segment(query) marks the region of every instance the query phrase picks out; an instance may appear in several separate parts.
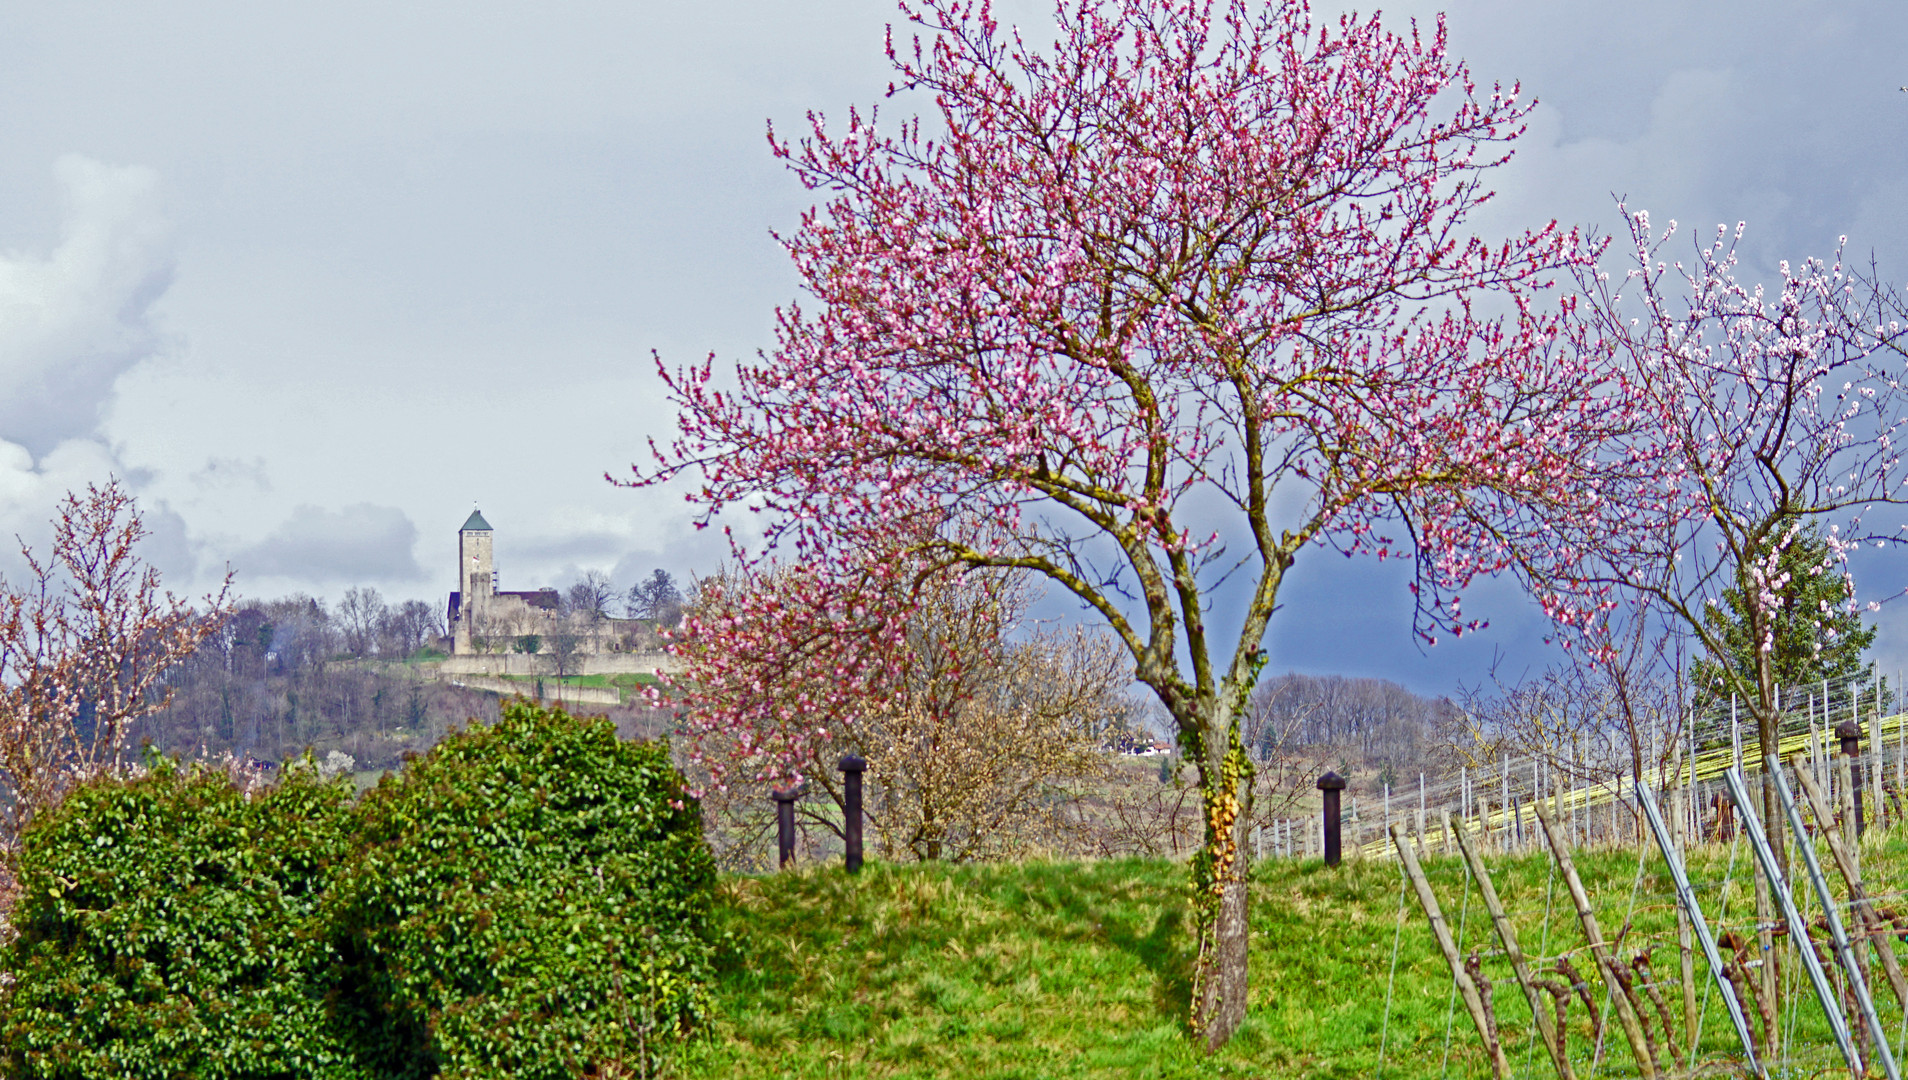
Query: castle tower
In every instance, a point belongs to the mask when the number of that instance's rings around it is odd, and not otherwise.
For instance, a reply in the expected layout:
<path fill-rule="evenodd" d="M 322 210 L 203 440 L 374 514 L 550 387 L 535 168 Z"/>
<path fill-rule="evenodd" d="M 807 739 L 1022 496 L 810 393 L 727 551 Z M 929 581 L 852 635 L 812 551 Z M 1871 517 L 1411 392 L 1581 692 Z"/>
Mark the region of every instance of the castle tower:
<path fill-rule="evenodd" d="M 463 596 L 463 604 L 467 609 L 478 605 L 494 595 L 493 535 L 491 527 L 478 511 L 474 510 L 459 532 L 459 550 L 460 586 Z"/>

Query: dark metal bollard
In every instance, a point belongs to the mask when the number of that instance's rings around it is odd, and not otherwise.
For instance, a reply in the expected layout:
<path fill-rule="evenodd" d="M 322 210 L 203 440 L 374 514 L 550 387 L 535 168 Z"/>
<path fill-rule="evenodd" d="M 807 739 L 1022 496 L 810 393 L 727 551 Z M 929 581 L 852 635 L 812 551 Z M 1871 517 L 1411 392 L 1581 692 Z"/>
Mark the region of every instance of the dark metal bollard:
<path fill-rule="evenodd" d="M 848 873 L 857 873 L 863 865 L 863 834 L 862 775 L 866 768 L 865 759 L 850 753 L 840 759 L 839 766 L 844 775 L 845 833 L 845 865 Z"/>
<path fill-rule="evenodd" d="M 1839 739 L 1842 753 L 1850 759 L 1851 792 L 1854 806 L 1857 836 L 1862 835 L 1865 831 L 1863 795 L 1862 768 L 1858 761 L 1861 754 L 1860 747 L 1861 732 L 1858 724 L 1850 719 L 1836 726 L 1835 733 Z"/>
<path fill-rule="evenodd" d="M 799 789 L 773 790 L 770 797 L 776 802 L 778 839 L 779 866 L 786 869 L 795 859 L 795 839 L 793 806 L 800 793 Z"/>
<path fill-rule="evenodd" d="M 1324 857 L 1326 865 L 1338 865 L 1342 858 L 1341 832 L 1340 793 L 1347 785 L 1347 781 L 1334 772 L 1329 771 L 1317 780 L 1317 787 L 1322 793 L 1323 807 Z"/>

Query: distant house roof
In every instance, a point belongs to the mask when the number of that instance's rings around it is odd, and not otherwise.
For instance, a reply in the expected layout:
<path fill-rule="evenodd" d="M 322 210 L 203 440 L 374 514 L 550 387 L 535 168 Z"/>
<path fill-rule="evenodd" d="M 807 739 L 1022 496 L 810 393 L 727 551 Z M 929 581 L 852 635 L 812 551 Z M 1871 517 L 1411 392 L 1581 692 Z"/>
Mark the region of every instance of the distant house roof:
<path fill-rule="evenodd" d="M 473 512 L 461 528 L 460 532 L 481 531 L 493 531 L 491 527 L 483 517 L 480 512 L 474 509 Z"/>

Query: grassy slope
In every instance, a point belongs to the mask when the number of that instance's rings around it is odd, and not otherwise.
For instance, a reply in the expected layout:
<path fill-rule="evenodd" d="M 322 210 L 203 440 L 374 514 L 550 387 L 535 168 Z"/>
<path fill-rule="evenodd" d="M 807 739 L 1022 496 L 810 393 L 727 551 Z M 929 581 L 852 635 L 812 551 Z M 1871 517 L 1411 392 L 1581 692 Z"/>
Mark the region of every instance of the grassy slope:
<path fill-rule="evenodd" d="M 1271 864 L 1258 869 L 1254 893 L 1251 1018 L 1230 1045 L 1211 1061 L 1194 1054 L 1182 1027 L 1188 993 L 1183 866 L 1157 861 L 952 867 L 873 865 L 855 880 L 833 867 L 726 882 L 722 920 L 734 943 L 724 958 L 716 1030 L 691 1050 L 683 1072 L 691 1077 L 1369 1077 L 1377 1074 L 1394 933 L 1399 925 L 1400 879 L 1395 863 L 1356 863 L 1329 871 L 1317 862 Z M 1383 1076 L 1441 1076 L 1451 980 L 1413 897 L 1404 911 Z M 1656 858 L 1647 862 L 1636 907 L 1629 905 L 1638 866 L 1633 852 L 1582 855 L 1580 866 L 1609 935 L 1633 920 L 1628 956 L 1641 937 L 1656 935 L 1659 973 L 1672 981 L 1677 966 L 1668 880 Z M 1583 942 L 1561 883 L 1550 881 L 1547 862 L 1534 856 L 1494 860 L 1494 875 L 1529 954 L 1553 955 Z M 1510 1057 L 1523 1073 L 1549 1076 L 1549 1066 L 1524 1038 L 1529 1012 L 1501 960 L 1487 958 Z M 1465 944 L 1494 949 L 1479 901 L 1462 904 L 1462 869 L 1454 859 L 1434 859 L 1426 866 L 1454 927 L 1465 922 Z M 1451 1016 L 1450 1076 L 1488 1076 L 1479 1040 L 1460 1004 Z M 1727 851 L 1698 856 L 1692 870 L 1713 917 L 1726 869 Z M 1705 1022 L 1704 1055 L 1719 1062 L 1734 1043 L 1719 1001 L 1710 1000 Z M 1899 880 L 1904 853 L 1899 841 L 1868 856 L 1870 882 Z M 1819 1016 L 1811 1003 L 1796 1012 L 1797 1042 L 1827 1052 Z M 1733 922 L 1749 910 L 1746 864 L 1738 861 L 1728 902 Z M 1635 1073 L 1612 1020 L 1607 1064 L 1618 1075 Z M 1590 1054 L 1588 1019 L 1572 1008 L 1572 1057 Z M 1594 979 L 1594 964 L 1579 956 L 1578 968 Z"/>

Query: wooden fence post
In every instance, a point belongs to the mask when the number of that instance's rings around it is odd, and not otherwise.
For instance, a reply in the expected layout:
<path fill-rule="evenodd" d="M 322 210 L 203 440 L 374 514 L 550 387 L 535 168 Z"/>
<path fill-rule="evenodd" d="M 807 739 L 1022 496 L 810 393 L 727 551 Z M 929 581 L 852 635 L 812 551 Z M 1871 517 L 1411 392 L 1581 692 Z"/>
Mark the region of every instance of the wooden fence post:
<path fill-rule="evenodd" d="M 1877 672 L 1871 706 L 1871 722 L 1869 726 L 1870 750 L 1875 762 L 1867 771 L 1870 808 L 1869 815 L 1872 822 L 1879 827 L 1885 826 L 1887 819 L 1881 781 L 1884 765 L 1881 731 L 1881 718 L 1880 676 Z"/>
<path fill-rule="evenodd" d="M 1329 866 L 1338 865 L 1342 858 L 1341 823 L 1340 805 L 1341 793 L 1347 785 L 1347 781 L 1331 770 L 1317 780 L 1316 785 L 1322 794 L 1323 855 L 1325 864 Z"/>
<path fill-rule="evenodd" d="M 1548 815 L 1539 805 L 1537 809 L 1540 825 L 1558 865 L 1605 983 L 1608 995 L 1618 1015 L 1619 1022 L 1631 1047 L 1640 1074 L 1648 1080 L 1657 1076 L 1656 1063 L 1638 1017 L 1618 975 L 1615 959 L 1604 937 L 1567 847 L 1562 841 Z"/>
<path fill-rule="evenodd" d="M 1681 986 L 1684 1009 L 1685 1035 L 1689 1062 L 1694 1062 L 1701 1019 L 1701 1005 L 1697 995 L 1692 927 L 1688 914 L 1678 905 L 1677 918 Z"/>
<path fill-rule="evenodd" d="M 795 842 L 793 805 L 800 792 L 794 788 L 771 791 L 771 798 L 776 802 L 779 867 L 785 869 L 793 863 L 795 855 Z"/>
<path fill-rule="evenodd" d="M 1390 835 L 1429 921 L 1438 944 L 1447 961 L 1455 981 L 1490 1056 L 1493 1075 L 1497 1080 L 1505 1080 L 1510 1074 L 1510 1068 L 1499 1041 L 1492 1034 L 1492 1021 L 1486 1012 L 1477 987 L 1467 971 L 1434 894 L 1401 830 L 1395 824 L 1390 831 Z"/>
<path fill-rule="evenodd" d="M 850 754 L 840 758 L 839 767 L 844 774 L 845 836 L 844 862 L 847 873 L 858 873 L 863 864 L 864 845 L 863 840 L 863 792 L 862 775 L 866 768 L 866 761 L 858 755 Z"/>
<path fill-rule="evenodd" d="M 1850 844 L 1858 846 L 1859 837 L 1865 830 L 1863 793 L 1861 788 L 1862 776 L 1858 759 L 1860 754 L 1860 728 L 1852 721 L 1846 721 L 1834 730 L 1840 742 L 1842 760 L 1837 763 L 1837 772 L 1845 806 L 1852 806 L 1852 820 L 1845 816 L 1844 831 L 1850 838 Z"/>
<path fill-rule="evenodd" d="M 1561 1080 L 1575 1080 L 1564 1042 L 1565 1033 L 1558 1029 L 1533 979 L 1512 927 L 1495 889 L 1487 867 L 1479 857 L 1467 833 L 1460 830 L 1455 837 L 1473 877 L 1477 882 L 1485 905 L 1520 986 L 1532 1010 L 1534 1022 Z"/>
<path fill-rule="evenodd" d="M 1783 1031 L 1780 1021 L 1780 985 L 1774 929 L 1778 915 L 1770 881 L 1759 860 L 1752 860 L 1756 915 L 1755 943 L 1761 959 L 1759 967 L 1752 973 L 1744 967 L 1744 977 L 1755 979 L 1760 987 L 1756 1001 L 1765 1039 L 1762 1056 L 1767 1060 L 1780 1061 Z M 1738 828 L 1746 829 L 1746 809 L 1736 806 Z"/>

